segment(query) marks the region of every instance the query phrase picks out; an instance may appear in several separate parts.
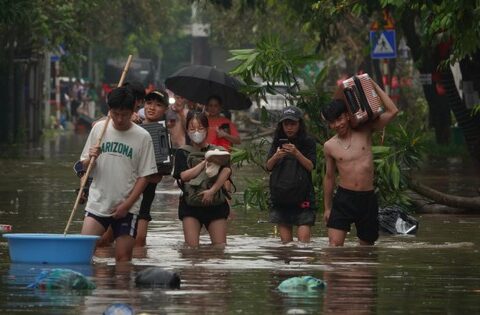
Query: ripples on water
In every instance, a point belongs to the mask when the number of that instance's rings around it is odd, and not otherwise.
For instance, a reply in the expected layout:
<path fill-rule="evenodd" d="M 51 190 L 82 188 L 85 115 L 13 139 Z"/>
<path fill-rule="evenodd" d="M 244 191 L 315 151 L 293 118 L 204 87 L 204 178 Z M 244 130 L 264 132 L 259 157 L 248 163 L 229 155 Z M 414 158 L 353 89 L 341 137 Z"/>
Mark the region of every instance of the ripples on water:
<path fill-rule="evenodd" d="M 0 314 L 100 314 L 112 303 L 120 302 L 132 305 L 138 314 L 388 314 L 396 313 L 435 314 L 468 314 L 480 313 L 480 291 L 479 244 L 480 216 L 417 215 L 421 224 L 418 236 L 382 236 L 375 247 L 358 247 L 353 232 L 348 236 L 345 248 L 329 248 L 323 224 L 319 220 L 313 230 L 313 238 L 310 244 L 295 243 L 282 245 L 271 224 L 265 222 L 267 214 L 251 210 L 235 209 L 236 218 L 229 222 L 228 246 L 224 250 L 208 247 L 209 236 L 204 231 L 201 237 L 202 246 L 195 250 L 184 247 L 181 223 L 177 218 L 176 208 L 179 192 L 172 180 L 166 180 L 158 185 L 146 247 L 135 250 L 132 264 L 115 265 L 111 247 L 97 250 L 93 265 L 69 267 L 93 278 L 98 288 L 85 295 L 68 292 L 45 292 L 25 288 L 45 266 L 9 263 L 6 239 L 0 239 Z M 15 232 L 62 233 L 74 202 L 74 190 L 78 184 L 70 168 L 79 152 L 78 146 L 58 152 L 53 148 L 65 148 L 69 141 L 59 145 L 53 143 L 36 158 L 0 160 L 0 223 L 12 223 Z M 141 289 L 135 287 L 134 280 L 136 273 L 147 266 L 157 266 L 178 272 L 182 279 L 181 290 Z M 289 277 L 311 275 L 327 281 L 327 288 L 317 294 L 283 294 L 275 289 L 281 281 Z M 71 233 L 78 232 L 81 226 L 82 214 L 80 209 L 71 228 Z"/>

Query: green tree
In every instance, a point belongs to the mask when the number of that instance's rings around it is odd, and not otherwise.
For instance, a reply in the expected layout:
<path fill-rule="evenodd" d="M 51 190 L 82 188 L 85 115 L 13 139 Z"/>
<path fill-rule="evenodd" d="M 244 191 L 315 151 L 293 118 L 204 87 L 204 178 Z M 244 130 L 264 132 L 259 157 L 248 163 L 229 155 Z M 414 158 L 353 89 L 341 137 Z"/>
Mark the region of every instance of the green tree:
<path fill-rule="evenodd" d="M 56 53 L 60 44 L 68 52 L 61 60 L 63 74 L 84 75 L 83 66 L 88 62 L 102 65 L 108 57 L 124 57 L 132 52 L 136 57 L 150 58 L 156 61 L 162 60 L 167 70 L 171 71 L 177 64 L 188 60 L 188 36 L 184 31 L 185 21 L 189 21 L 190 9 L 190 1 L 158 0 L 133 1 L 129 0 L 114 1 L 98 0 L 83 0 L 79 1 L 69 0 L 0 0 L 0 42 L 5 49 L 0 52 L 0 81 L 2 88 L 0 103 L 4 112 L 0 126 L 0 141 L 12 141 L 20 135 L 23 130 L 34 128 L 32 122 L 27 123 L 28 111 L 41 102 L 42 98 L 38 91 L 32 100 L 27 100 L 26 82 L 29 77 L 36 74 L 35 86 L 41 86 L 40 81 L 45 53 L 50 52 Z M 175 53 L 165 54 L 171 50 Z M 172 56 L 168 58 L 163 55 Z"/>
<path fill-rule="evenodd" d="M 384 23 L 384 11 L 388 11 L 397 23 L 397 31 L 405 37 L 411 50 L 415 66 L 420 73 L 433 74 L 434 83 L 422 85 L 429 108 L 430 122 L 435 131 L 438 144 L 448 142 L 451 122 L 450 111 L 454 113 L 456 119 L 464 133 L 469 151 L 473 157 L 480 159 L 480 115 L 467 108 L 454 87 L 453 76 L 448 63 L 459 62 L 464 80 L 478 81 L 475 75 L 480 68 L 480 26 L 478 22 L 480 17 L 479 2 L 466 0 L 442 1 L 425 1 L 379 0 L 358 1 L 354 0 L 306 0 L 302 1 L 288 0 L 280 2 L 262 0 L 248 1 L 250 8 L 261 8 L 266 11 L 277 10 L 285 22 L 293 31 L 308 37 L 316 43 L 318 50 L 330 49 L 343 42 L 345 46 L 341 53 L 348 55 L 348 48 L 355 50 L 354 42 L 345 41 L 344 33 L 363 33 L 367 37 L 367 29 L 354 26 L 367 25 L 374 21 L 379 22 L 381 28 Z M 365 50 L 359 49 L 354 54 L 366 57 L 368 53 L 367 41 L 363 41 Z M 220 4 L 226 1 L 213 1 Z M 361 20 L 360 24 L 356 23 L 357 19 Z"/>
<path fill-rule="evenodd" d="M 38 66 L 45 50 L 56 50 L 59 44 L 63 44 L 69 47 L 77 47 L 86 41 L 85 37 L 81 30 L 75 26 L 79 23 L 79 12 L 88 14 L 88 10 L 94 10 L 98 0 L 72 1 L 49 0 L 45 1 L 35 0 L 1 0 L 0 5 L 1 9 L 0 18 L 0 41 L 5 49 L 1 51 L 0 67 L 5 75 L 1 77 L 3 90 L 1 102 L 5 113 L 2 134 L 11 142 L 17 136 L 16 131 L 26 129 L 26 102 L 24 90 L 26 79 L 34 68 Z"/>
<path fill-rule="evenodd" d="M 361 2 L 350 0 L 340 1 L 304 1 L 302 7 L 290 1 L 291 7 L 296 10 L 311 28 L 312 32 L 319 33 L 324 40 L 320 44 L 328 44 L 335 41 L 339 27 L 352 12 L 358 16 L 366 19 L 377 20 L 381 24 L 383 20 L 382 13 L 386 9 L 393 15 L 407 40 L 407 44 L 411 49 L 415 65 L 421 73 L 437 73 L 435 85 L 427 84 L 423 86 L 425 96 L 429 105 L 431 122 L 436 131 L 437 141 L 441 143 L 449 138 L 450 116 L 450 110 L 452 110 L 458 123 L 463 130 L 470 153 L 475 159 L 480 159 L 480 116 L 467 109 L 460 97 L 454 85 L 452 71 L 446 64 L 458 61 L 461 65 L 470 64 L 462 67 L 463 77 L 468 79 L 474 77 L 472 71 L 478 69 L 479 62 L 480 26 L 478 22 L 480 15 L 479 5 L 478 1 L 459 0 L 455 1 L 425 1 L 373 0 Z M 451 43 L 451 50 L 445 53 L 441 48 Z M 327 26 L 325 21 L 329 22 L 333 26 Z"/>

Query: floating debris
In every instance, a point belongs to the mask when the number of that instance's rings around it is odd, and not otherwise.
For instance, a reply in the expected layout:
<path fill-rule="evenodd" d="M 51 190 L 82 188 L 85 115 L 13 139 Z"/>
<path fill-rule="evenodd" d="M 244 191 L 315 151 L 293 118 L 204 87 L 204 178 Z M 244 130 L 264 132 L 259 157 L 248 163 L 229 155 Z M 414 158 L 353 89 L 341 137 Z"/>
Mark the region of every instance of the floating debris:
<path fill-rule="evenodd" d="M 135 315 L 135 312 L 131 306 L 127 304 L 119 303 L 115 303 L 111 305 L 103 312 L 103 315 Z"/>
<path fill-rule="evenodd" d="M 318 292 L 318 290 L 326 288 L 326 282 L 320 279 L 310 276 L 302 276 L 300 277 L 295 277 L 289 278 L 281 282 L 278 288 L 281 292 L 286 293 L 309 292 Z"/>
<path fill-rule="evenodd" d="M 181 280 L 177 273 L 170 271 L 157 267 L 149 267 L 139 272 L 135 279 L 135 282 L 137 286 L 151 287 L 164 288 L 179 289 Z"/>
<path fill-rule="evenodd" d="M 81 273 L 68 269 L 63 269 L 59 268 L 57 269 L 45 270 L 40 273 L 37 277 L 34 283 L 31 284 L 27 287 L 31 288 L 35 288 L 43 290 L 92 290 L 96 288 L 95 284 Z"/>

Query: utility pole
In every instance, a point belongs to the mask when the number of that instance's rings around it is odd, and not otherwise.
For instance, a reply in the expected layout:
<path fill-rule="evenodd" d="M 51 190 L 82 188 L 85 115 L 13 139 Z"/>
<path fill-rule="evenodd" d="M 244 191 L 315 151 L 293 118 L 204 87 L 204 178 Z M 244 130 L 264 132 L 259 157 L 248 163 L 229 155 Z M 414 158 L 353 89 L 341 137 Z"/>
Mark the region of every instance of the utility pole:
<path fill-rule="evenodd" d="M 45 55 L 44 62 L 44 80 L 43 84 L 44 114 L 44 128 L 48 128 L 50 121 L 50 105 L 51 83 L 51 53 L 49 52 L 45 52 L 44 57 Z"/>
<path fill-rule="evenodd" d="M 211 65 L 210 54 L 210 50 L 208 42 L 208 38 L 210 34 L 210 24 L 206 23 L 202 23 L 202 19 L 198 14 L 198 6 L 197 2 L 193 2 L 191 7 L 192 9 L 191 26 L 192 42 L 192 46 L 191 63 L 194 65 Z"/>
<path fill-rule="evenodd" d="M 87 74 L 89 82 L 94 82 L 93 73 L 93 48 L 91 44 L 90 44 L 88 48 L 88 64 Z"/>
<path fill-rule="evenodd" d="M 60 61 L 58 60 L 56 61 L 55 62 L 55 95 L 56 111 L 56 115 L 57 123 L 61 122 L 60 121 L 60 109 L 61 105 L 60 90 Z"/>

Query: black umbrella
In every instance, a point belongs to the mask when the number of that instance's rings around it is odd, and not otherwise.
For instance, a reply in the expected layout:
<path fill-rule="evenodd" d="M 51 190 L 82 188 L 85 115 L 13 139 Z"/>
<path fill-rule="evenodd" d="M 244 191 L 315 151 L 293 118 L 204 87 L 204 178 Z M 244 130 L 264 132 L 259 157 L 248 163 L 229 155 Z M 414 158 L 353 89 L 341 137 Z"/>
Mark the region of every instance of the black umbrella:
<path fill-rule="evenodd" d="M 213 95 L 219 96 L 222 100 L 224 109 L 239 110 L 248 109 L 252 104 L 249 98 L 238 90 L 243 84 L 238 80 L 230 76 L 224 72 L 216 69 L 210 66 L 196 65 L 191 65 L 181 69 L 166 79 L 165 84 L 167 88 L 176 94 L 194 102 L 202 104 L 206 104 L 209 97 Z"/>

